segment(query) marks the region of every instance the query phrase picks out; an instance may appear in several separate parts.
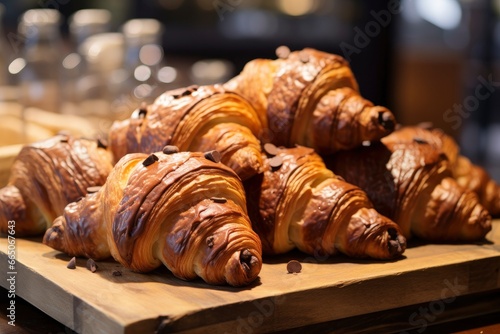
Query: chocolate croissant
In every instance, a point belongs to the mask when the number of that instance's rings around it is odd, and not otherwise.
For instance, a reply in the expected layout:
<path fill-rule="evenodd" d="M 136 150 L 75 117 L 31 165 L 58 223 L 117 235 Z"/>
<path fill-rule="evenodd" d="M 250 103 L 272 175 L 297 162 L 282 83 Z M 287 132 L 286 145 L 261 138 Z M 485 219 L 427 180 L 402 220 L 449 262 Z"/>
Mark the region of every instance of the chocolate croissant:
<path fill-rule="evenodd" d="M 176 153 L 171 148 L 149 155 L 141 153 L 128 154 L 118 161 L 103 187 L 96 192 L 89 194 L 80 201 L 69 204 L 46 233 L 43 242 L 49 246 L 73 256 L 85 256 L 99 261 L 111 256 L 124 266 L 138 272 L 148 272 L 163 264 L 178 278 L 189 280 L 199 276 L 209 284 L 229 284 L 235 286 L 246 285 L 255 280 L 261 270 L 261 243 L 258 236 L 252 231 L 250 221 L 246 212 L 246 200 L 242 183 L 233 171 L 221 163 L 217 163 L 216 155 L 186 152 Z"/>
<path fill-rule="evenodd" d="M 345 182 L 326 168 L 321 157 L 310 148 L 300 147 L 285 149 L 267 145 L 268 158 L 264 157 L 264 173 L 256 176 L 245 183 L 247 194 L 247 203 L 254 230 L 258 233 L 262 241 L 264 254 L 283 253 L 295 248 L 312 255 L 332 255 L 340 252 L 352 257 L 369 257 L 379 259 L 392 259 L 402 254 L 406 247 L 406 241 L 397 225 L 385 217 L 376 212 L 366 194 L 359 188 Z"/>
<path fill-rule="evenodd" d="M 145 153 L 159 151 L 166 145 L 175 145 L 182 151 L 202 151 L 217 150 L 221 155 L 221 161 L 234 170 L 244 180 L 258 173 L 261 165 L 261 158 L 260 143 L 256 136 L 261 132 L 262 126 L 257 114 L 250 104 L 238 94 L 227 92 L 219 85 L 198 87 L 194 86 L 165 92 L 153 104 L 141 107 L 134 112 L 130 119 L 115 122 L 112 126 L 109 133 L 109 146 L 116 161 L 128 153 L 140 152 Z"/>
<path fill-rule="evenodd" d="M 281 146 L 290 147 L 297 144 L 313 148 L 320 154 L 329 154 L 339 150 L 348 149 L 359 146 L 363 141 L 378 140 L 394 130 L 396 122 L 392 113 L 385 107 L 377 106 L 360 96 L 355 78 L 346 60 L 339 56 L 307 48 L 300 51 L 291 52 L 285 47 L 280 47 L 277 51 L 279 58 L 275 60 L 265 59 L 255 59 L 246 64 L 242 72 L 225 84 L 225 88 L 244 96 L 253 106 L 258 113 L 262 124 L 269 132 L 263 140 Z"/>
<path fill-rule="evenodd" d="M 450 162 L 443 153 L 432 145 L 417 138 L 410 142 L 401 142 L 396 132 L 384 138 L 379 142 L 374 142 L 366 146 L 347 151 L 337 153 L 325 159 L 328 167 L 351 183 L 366 191 L 376 210 L 395 221 L 401 228 L 406 238 L 414 236 L 430 242 L 471 242 L 481 240 L 491 229 L 491 217 L 487 210 L 481 205 L 475 193 L 460 186 L 453 177 Z"/>
<path fill-rule="evenodd" d="M 424 141 L 430 145 L 434 146 L 437 150 L 441 150 L 447 157 L 450 163 L 452 175 L 460 185 L 475 192 L 478 195 L 480 203 L 494 216 L 500 216 L 500 186 L 489 175 L 484 168 L 472 163 L 468 158 L 460 154 L 460 148 L 456 141 L 442 130 L 435 128 L 428 128 L 424 126 L 407 126 L 399 129 L 393 134 L 395 139 L 401 142 Z"/>
<path fill-rule="evenodd" d="M 8 221 L 12 220 L 16 221 L 16 236 L 29 236 L 41 234 L 49 227 L 57 216 L 61 215 L 66 205 L 86 195 L 88 188 L 103 185 L 112 167 L 112 158 L 108 151 L 99 142 L 92 140 L 75 138 L 70 135 L 57 135 L 49 139 L 24 146 L 14 161 L 8 183 L 4 188 L 0 189 L 0 232 L 6 233 Z"/>

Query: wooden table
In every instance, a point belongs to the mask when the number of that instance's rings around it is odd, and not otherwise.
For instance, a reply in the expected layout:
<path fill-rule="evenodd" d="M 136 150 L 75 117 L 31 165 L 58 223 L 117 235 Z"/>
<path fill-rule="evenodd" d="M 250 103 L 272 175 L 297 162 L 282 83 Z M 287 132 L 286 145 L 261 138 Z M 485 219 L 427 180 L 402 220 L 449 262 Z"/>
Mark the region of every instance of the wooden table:
<path fill-rule="evenodd" d="M 83 333 L 152 333 L 156 332 L 233 333 L 293 332 L 297 329 L 318 332 L 395 332 L 412 328 L 428 332 L 446 322 L 448 327 L 459 322 L 458 331 L 479 326 L 497 326 L 500 318 L 500 221 L 495 221 L 487 242 L 467 245 L 436 245 L 414 244 L 405 253 L 405 258 L 395 262 L 362 261 L 339 257 L 324 259 L 315 258 L 296 252 L 266 260 L 258 282 L 245 289 L 209 286 L 200 281 L 184 282 L 174 278 L 165 268 L 148 275 L 134 274 L 111 261 L 99 263 L 99 270 L 93 274 L 85 268 L 85 259 L 77 259 L 77 270 L 66 269 L 68 257 L 41 244 L 38 239 L 16 239 L 16 294 L 56 320 L 58 324 Z M 287 274 L 285 265 L 291 259 L 302 261 L 303 269 L 300 274 Z M 0 239 L 0 268 L 7 268 L 7 239 Z M 1 285 L 8 289 L 6 269 L 2 269 Z M 22 322 L 23 310 L 21 305 L 16 311 L 16 321 Z M 482 321 L 474 326 L 465 325 L 473 318 Z M 1 290 L 4 311 L 6 290 Z M 113 276 L 115 270 L 121 270 L 122 276 Z"/>

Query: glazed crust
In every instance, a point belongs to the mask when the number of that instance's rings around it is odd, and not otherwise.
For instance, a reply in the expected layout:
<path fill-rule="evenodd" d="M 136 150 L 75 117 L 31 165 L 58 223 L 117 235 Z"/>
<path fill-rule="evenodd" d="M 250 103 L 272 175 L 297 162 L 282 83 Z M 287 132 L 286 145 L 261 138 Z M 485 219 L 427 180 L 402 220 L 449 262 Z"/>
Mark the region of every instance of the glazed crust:
<path fill-rule="evenodd" d="M 393 131 L 396 122 L 392 113 L 387 108 L 375 106 L 360 96 L 357 83 L 347 61 L 340 56 L 308 48 L 299 51 L 291 52 L 275 60 L 258 59 L 248 62 L 240 74 L 224 85 L 227 89 L 238 93 L 248 99 L 258 113 L 266 132 L 262 142 L 271 142 L 280 146 L 290 147 L 296 144 L 314 148 L 321 154 L 328 154 L 343 149 L 349 149 L 360 145 L 363 141 L 379 139 Z"/>
<path fill-rule="evenodd" d="M 221 154 L 222 162 L 235 169 L 236 173 L 243 179 L 259 173 L 260 162 L 260 143 L 257 137 L 263 129 L 258 116 L 250 104 L 238 94 L 227 92 L 219 85 L 212 86 L 193 86 L 166 92 L 156 99 L 154 103 L 135 110 L 130 119 L 115 122 L 110 129 L 109 138 L 110 148 L 116 161 L 128 153 L 146 153 L 160 151 L 166 145 L 176 145 L 180 151 L 198 151 L 218 150 Z"/>
<path fill-rule="evenodd" d="M 148 272 L 163 264 L 177 277 L 188 280 L 199 277 L 211 284 L 247 285 L 257 278 L 261 268 L 261 242 L 252 229 L 246 210 L 246 200 L 243 186 L 235 173 L 225 165 L 208 160 L 202 153 L 185 152 L 172 154 L 158 152 L 152 155 L 138 153 L 126 155 L 117 163 L 104 186 L 97 192 L 67 206 L 63 214 L 46 233 L 43 243 L 74 256 L 86 256 L 98 260 L 111 256 L 126 267 L 138 272 Z"/>
<path fill-rule="evenodd" d="M 89 187 L 102 185 L 112 168 L 111 155 L 95 141 L 75 138 L 69 135 L 58 135 L 43 141 L 24 146 L 16 158 L 12 167 L 8 185 L 0 190 L 0 231 L 6 233 L 7 220 L 16 220 L 16 236 L 24 236 L 42 234 L 57 216 L 61 215 L 66 205 L 85 195 Z"/>
<path fill-rule="evenodd" d="M 370 257 L 380 259 L 389 259 L 397 257 L 405 251 L 406 241 L 396 224 L 375 211 L 366 194 L 359 188 L 343 181 L 326 168 L 321 157 L 311 149 L 299 146 L 295 148 L 278 148 L 277 154 L 272 157 L 264 157 L 264 173 L 246 182 L 248 206 L 254 229 L 261 237 L 264 253 L 273 254 L 284 253 L 296 247 L 306 253 L 314 255 L 332 255 L 340 252 L 353 257 Z M 273 167 L 273 159 L 279 159 L 282 163 L 277 167 Z"/>

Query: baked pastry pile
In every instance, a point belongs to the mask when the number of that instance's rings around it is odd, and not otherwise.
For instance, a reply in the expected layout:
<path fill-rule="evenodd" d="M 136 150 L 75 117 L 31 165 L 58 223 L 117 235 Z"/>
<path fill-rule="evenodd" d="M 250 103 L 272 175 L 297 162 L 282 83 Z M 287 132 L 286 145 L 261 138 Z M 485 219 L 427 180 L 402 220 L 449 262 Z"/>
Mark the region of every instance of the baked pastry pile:
<path fill-rule="evenodd" d="M 308 254 L 326 256 L 342 253 L 346 256 L 386 260 L 398 258 L 405 251 L 407 238 L 416 237 L 432 242 L 469 242 L 482 240 L 491 228 L 491 213 L 499 214 L 500 188 L 484 171 L 459 154 L 459 149 L 453 139 L 440 131 L 413 127 L 396 128 L 396 119 L 387 108 L 375 105 L 360 96 L 357 83 L 347 63 L 342 57 L 311 49 L 292 52 L 280 46 L 276 60 L 258 59 L 250 61 L 239 75 L 224 84 L 183 88 L 165 92 L 150 105 L 141 105 L 128 119 L 115 122 L 109 132 L 107 148 L 82 140 L 59 136 L 24 148 L 14 165 L 10 185 L 0 190 L 0 228 L 4 233 L 9 219 L 19 220 L 16 226 L 26 235 L 45 233 L 43 243 L 74 256 L 84 256 L 97 260 L 112 257 L 125 266 L 139 272 L 148 272 L 163 264 L 176 276 L 185 280 L 200 277 L 209 284 L 248 285 L 258 277 L 262 264 L 262 255 L 283 253 L 296 248 Z"/>

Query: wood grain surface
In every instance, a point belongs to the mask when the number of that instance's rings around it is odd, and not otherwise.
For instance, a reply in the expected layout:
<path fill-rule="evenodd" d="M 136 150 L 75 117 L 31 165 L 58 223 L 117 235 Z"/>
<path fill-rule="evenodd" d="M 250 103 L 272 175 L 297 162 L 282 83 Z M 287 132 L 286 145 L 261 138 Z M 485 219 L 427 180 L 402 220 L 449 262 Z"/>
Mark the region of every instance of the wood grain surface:
<path fill-rule="evenodd" d="M 39 239 L 16 239 L 15 293 L 61 323 L 80 333 L 153 333 L 157 332 L 224 333 L 265 333 L 330 322 L 419 304 L 427 306 L 428 313 L 421 314 L 419 307 L 409 315 L 407 325 L 418 328 L 425 320 L 449 311 L 457 297 L 500 290 L 500 221 L 495 221 L 486 241 L 478 244 L 456 245 L 412 244 L 407 250 L 403 259 L 391 262 L 353 260 L 345 257 L 317 258 L 298 252 L 293 252 L 283 256 L 266 259 L 258 281 L 244 289 L 210 286 L 200 281 L 185 282 L 175 278 L 164 267 L 148 275 L 133 273 L 112 261 L 98 262 L 98 269 L 94 274 L 85 268 L 86 259 L 77 259 L 77 269 L 71 270 L 66 268 L 69 257 L 42 245 Z M 1 285 L 8 290 L 7 238 L 0 238 Z M 287 274 L 286 265 L 291 258 L 302 262 L 302 271 L 297 274 Z M 492 302 L 499 305 L 498 292 Z M 115 276 L 119 270 L 122 276 Z"/>

